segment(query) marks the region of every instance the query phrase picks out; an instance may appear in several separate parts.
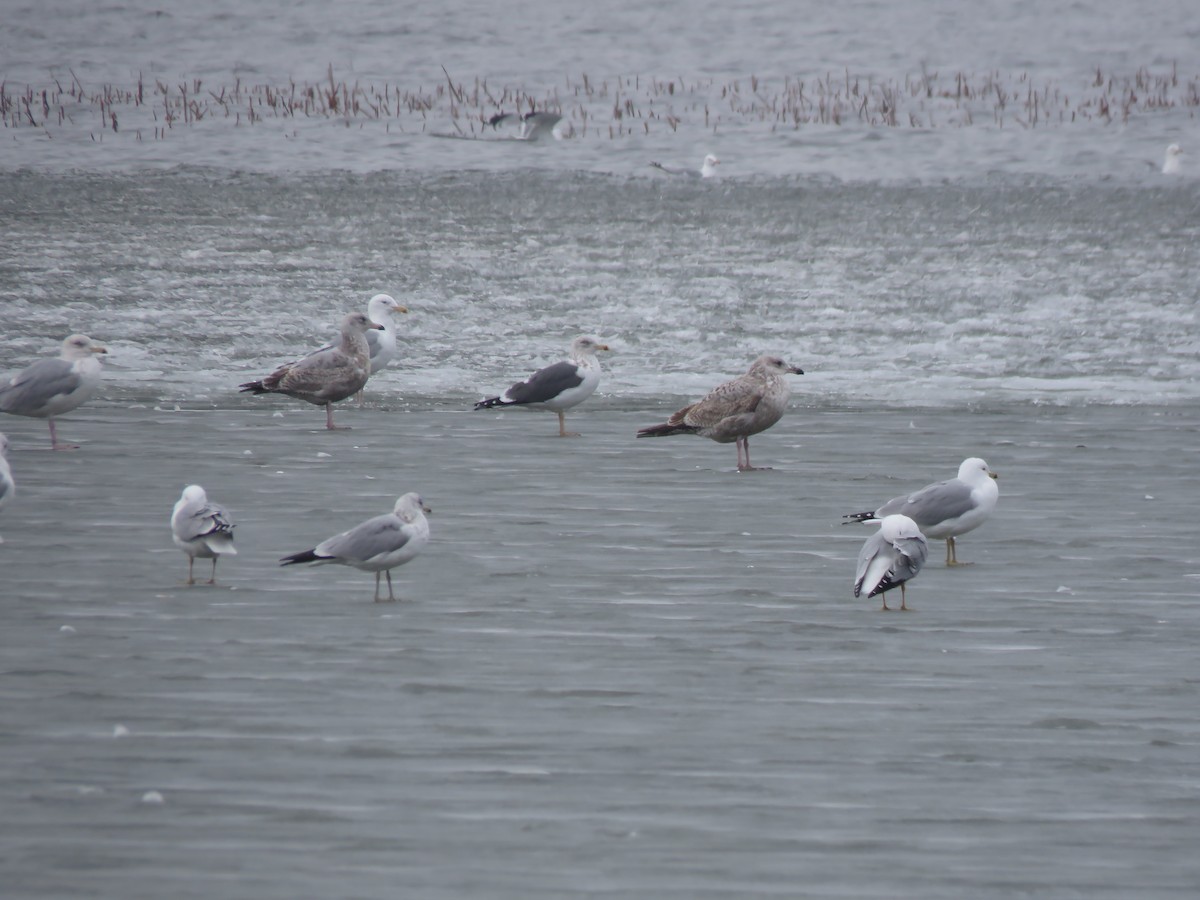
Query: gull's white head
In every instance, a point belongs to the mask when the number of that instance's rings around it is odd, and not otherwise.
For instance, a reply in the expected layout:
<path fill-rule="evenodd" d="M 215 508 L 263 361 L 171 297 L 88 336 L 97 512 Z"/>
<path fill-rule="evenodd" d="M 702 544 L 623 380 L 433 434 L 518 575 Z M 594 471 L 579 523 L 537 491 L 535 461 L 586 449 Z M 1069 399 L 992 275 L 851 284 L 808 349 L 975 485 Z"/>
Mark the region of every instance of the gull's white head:
<path fill-rule="evenodd" d="M 575 338 L 571 345 L 571 352 L 572 356 L 593 355 L 599 351 L 606 351 L 610 350 L 609 346 L 601 342 L 594 337 L 582 335 Z"/>
<path fill-rule="evenodd" d="M 707 154 L 704 159 L 701 169 L 701 173 L 703 177 L 711 177 L 716 174 L 715 167 L 720 164 L 719 158 L 712 154 Z"/>
<path fill-rule="evenodd" d="M 372 297 L 368 304 L 368 317 L 373 321 L 381 323 L 394 312 L 401 313 L 407 313 L 408 309 L 389 295 L 381 293 Z"/>
<path fill-rule="evenodd" d="M 394 514 L 406 522 L 414 521 L 424 514 L 431 514 L 432 510 L 417 492 L 408 492 L 398 498 L 394 507 Z"/>
<path fill-rule="evenodd" d="M 1162 169 L 1162 174 L 1175 174 L 1181 172 L 1183 151 L 1179 144 L 1173 143 L 1167 147 L 1165 154 L 1164 163 Z"/>
<path fill-rule="evenodd" d="M 989 468 L 985 460 L 978 458 L 968 458 L 961 463 L 958 472 L 958 479 L 969 484 L 985 483 L 990 479 L 998 479 L 998 475 Z"/>
<path fill-rule="evenodd" d="M 69 360 L 76 360 L 85 359 L 94 354 L 107 354 L 106 348 L 92 341 L 88 336 L 81 334 L 74 334 L 64 339 L 60 353 L 61 358 Z"/>
<path fill-rule="evenodd" d="M 206 491 L 199 485 L 193 484 L 188 486 L 183 490 L 180 501 L 186 504 L 201 503 L 207 503 Z"/>
<path fill-rule="evenodd" d="M 909 517 L 901 514 L 893 514 L 883 518 L 880 524 L 880 533 L 885 540 L 893 543 L 899 540 L 917 538 L 923 541 L 926 540 L 915 521 Z"/>

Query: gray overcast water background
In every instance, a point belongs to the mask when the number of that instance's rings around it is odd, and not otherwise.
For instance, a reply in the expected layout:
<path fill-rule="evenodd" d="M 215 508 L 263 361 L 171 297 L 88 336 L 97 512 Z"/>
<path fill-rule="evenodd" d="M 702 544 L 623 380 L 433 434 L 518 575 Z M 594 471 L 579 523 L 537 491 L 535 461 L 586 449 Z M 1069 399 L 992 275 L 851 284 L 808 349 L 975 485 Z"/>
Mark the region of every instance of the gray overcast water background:
<path fill-rule="evenodd" d="M 100 395 L 58 423 L 78 452 L 49 453 L 45 422 L 3 416 L 18 497 L 0 516 L 0 893 L 6 898 L 479 897 L 1184 898 L 1200 891 L 1199 553 L 1194 526 L 1200 446 L 1198 27 L 1191 4 L 1035 3 L 641 4 L 167 3 L 151 7 L 8 3 L 0 40 L 0 224 L 0 374 L 10 375 L 81 330 L 110 348 Z M 948 570 L 937 542 L 902 614 L 850 596 L 856 553 L 870 531 L 840 517 L 954 473 L 973 454 L 1001 473 L 998 512 L 958 547 L 972 566 Z M 239 395 L 236 386 L 327 340 L 340 318 L 382 290 L 404 302 L 399 358 L 336 416 L 353 431 L 326 433 L 321 410 L 286 398 Z M 760 472 L 736 473 L 733 448 L 687 437 L 635 442 L 632 436 L 769 351 L 801 367 L 788 416 L 751 442 Z M 372 604 L 372 575 L 338 567 L 280 569 L 276 560 L 383 511 L 410 489 L 434 507 L 430 548 L 393 574 L 404 603 Z M 559 439 L 550 413 L 471 411 L 472 403 L 557 357 L 580 331 L 610 343 L 599 392 L 566 417 L 581 438 Z M 186 559 L 170 541 L 170 507 L 191 481 L 232 510 L 240 555 L 220 562 L 218 587 L 185 587 Z M 507 141 L 481 124 L 520 97 L 559 108 L 572 130 L 566 140 Z M 344 87 L 364 108 L 279 113 L 268 98 L 284 85 Z M 721 156 L 720 179 L 670 179 L 648 164 L 697 165 L 708 151 Z M 1170 142 L 1186 148 L 1181 175 L 1158 172 Z M 784 114 L 801 81 L 811 120 Z"/>

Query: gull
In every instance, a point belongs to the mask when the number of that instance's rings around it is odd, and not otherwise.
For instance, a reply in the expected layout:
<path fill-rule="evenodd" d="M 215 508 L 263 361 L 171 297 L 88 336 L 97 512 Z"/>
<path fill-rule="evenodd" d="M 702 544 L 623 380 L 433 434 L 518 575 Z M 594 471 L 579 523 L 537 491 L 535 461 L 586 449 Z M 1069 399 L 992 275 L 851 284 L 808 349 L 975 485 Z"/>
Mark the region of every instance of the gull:
<path fill-rule="evenodd" d="M 16 487 L 7 458 L 7 454 L 10 444 L 6 436 L 0 432 L 0 512 L 11 502 L 15 495 Z M 0 537 L 1 544 L 4 538 Z"/>
<path fill-rule="evenodd" d="M 370 375 L 374 375 L 386 367 L 395 356 L 397 349 L 397 338 L 392 313 L 409 313 L 408 308 L 399 303 L 389 295 L 381 293 L 372 297 L 368 304 L 367 316 L 373 323 L 382 326 L 382 331 L 368 330 L 365 335 L 369 351 Z M 335 344 L 328 344 L 309 355 L 333 349 Z M 361 403 L 362 391 L 357 392 Z"/>
<path fill-rule="evenodd" d="M 858 556 L 853 593 L 856 598 L 865 593 L 869 597 L 881 595 L 882 611 L 888 611 L 885 593 L 899 585 L 902 593 L 901 610 L 907 612 L 905 582 L 915 577 L 924 565 L 927 555 L 927 541 L 914 520 L 905 515 L 893 514 L 883 517 L 879 530 L 865 542 Z"/>
<path fill-rule="evenodd" d="M 562 117 L 558 114 L 542 111 L 533 111 L 523 115 L 515 113 L 500 113 L 491 117 L 486 123 L 494 129 L 498 129 L 500 125 L 515 121 L 519 123 L 519 131 L 516 140 L 535 141 L 548 133 L 557 139 L 561 139 L 561 132 L 557 129 Z"/>
<path fill-rule="evenodd" d="M 225 509 L 219 504 L 209 501 L 203 487 L 193 484 L 185 487 L 180 498 L 174 505 L 171 521 L 173 540 L 188 557 L 188 585 L 194 584 L 193 567 L 195 557 L 212 559 L 212 572 L 208 584 L 214 584 L 218 558 L 222 555 L 238 555 L 233 543 L 233 530 L 235 526 Z"/>
<path fill-rule="evenodd" d="M 1183 151 L 1179 144 L 1173 143 L 1166 148 L 1164 160 L 1161 170 L 1162 174 L 1179 174 L 1182 170 L 1182 161 Z"/>
<path fill-rule="evenodd" d="M 340 564 L 375 573 L 375 602 L 383 602 L 380 592 L 380 573 L 387 575 L 388 601 L 395 601 L 390 570 L 413 559 L 428 543 L 430 531 L 426 515 L 432 512 L 418 493 L 410 492 L 398 497 L 392 513 L 374 517 L 347 531 L 325 540 L 312 549 L 284 557 L 280 560 L 281 566 L 303 563 L 322 564 Z"/>
<path fill-rule="evenodd" d="M 991 470 L 983 459 L 973 457 L 962 461 L 956 478 L 928 485 L 913 493 L 893 498 L 876 510 L 850 514 L 843 517 L 854 522 L 872 522 L 893 514 L 902 514 L 911 518 L 929 539 L 946 539 L 947 553 L 946 566 L 968 565 L 957 560 L 955 538 L 980 526 L 990 517 L 998 501 L 997 474 Z"/>
<path fill-rule="evenodd" d="M 74 334 L 64 340 L 58 357 L 39 360 L 16 375 L 5 385 L 0 386 L 0 410 L 12 414 L 48 419 L 52 450 L 78 449 L 78 445 L 59 443 L 57 439 L 55 417 L 75 409 L 94 395 L 100 385 L 102 367 L 94 355 L 107 353 L 106 348 L 93 342 L 87 335 Z"/>
<path fill-rule="evenodd" d="M 665 166 L 653 160 L 649 165 L 668 174 L 699 178 L 708 178 L 716 176 L 716 167 L 721 162 L 714 154 L 707 154 L 704 158 L 702 165 L 699 170 L 684 168 Z"/>
<path fill-rule="evenodd" d="M 476 410 L 501 406 L 518 405 L 555 411 L 559 417 L 560 436 L 580 436 L 565 429 L 565 410 L 576 406 L 592 394 L 600 383 L 601 367 L 595 353 L 611 349 L 593 337 L 580 336 L 573 339 L 567 359 L 539 369 L 528 378 L 514 384 L 501 394 L 475 403 Z"/>
<path fill-rule="evenodd" d="M 363 313 L 352 313 L 345 317 L 341 326 L 341 341 L 336 347 L 331 345 L 293 362 L 286 363 L 261 380 L 240 384 L 241 392 L 250 392 L 256 395 L 266 393 L 281 393 L 319 406 L 324 404 L 327 414 L 326 428 L 330 430 L 346 429 L 350 426 L 336 426 L 333 422 L 332 404 L 355 394 L 366 385 L 370 372 L 369 348 L 365 335 L 369 330 L 382 331 L 384 326 L 373 322 Z"/>
<path fill-rule="evenodd" d="M 739 471 L 752 471 L 747 438 L 770 427 L 780 420 L 786 409 L 791 390 L 783 374 L 803 374 L 803 370 L 787 363 L 778 356 L 764 355 L 757 358 L 744 375 L 720 385 L 698 402 L 678 410 L 664 423 L 639 429 L 635 437 L 660 437 L 681 434 L 694 434 L 721 443 L 735 442 L 737 450 L 737 466 Z"/>

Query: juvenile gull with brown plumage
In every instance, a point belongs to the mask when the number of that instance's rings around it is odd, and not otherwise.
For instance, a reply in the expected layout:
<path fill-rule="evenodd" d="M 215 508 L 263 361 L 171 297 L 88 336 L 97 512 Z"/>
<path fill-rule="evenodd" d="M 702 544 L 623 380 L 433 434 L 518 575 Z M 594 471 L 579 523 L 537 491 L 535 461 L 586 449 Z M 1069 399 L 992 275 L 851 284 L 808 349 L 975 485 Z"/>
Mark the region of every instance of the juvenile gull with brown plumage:
<path fill-rule="evenodd" d="M 609 350 L 609 346 L 590 336 L 578 336 L 572 343 L 568 359 L 544 367 L 523 381 L 515 383 L 502 394 L 476 403 L 475 410 L 513 405 L 552 410 L 558 414 L 561 436 L 579 436 L 565 429 L 565 410 L 576 406 L 593 394 L 599 384 L 601 368 L 595 353 Z"/>
<path fill-rule="evenodd" d="M 787 363 L 778 356 L 764 355 L 757 358 L 744 375 L 720 385 L 699 401 L 676 412 L 665 423 L 638 429 L 637 438 L 692 434 L 723 443 L 735 442 L 737 449 L 737 466 L 739 471 L 752 471 L 747 438 L 770 427 L 780 420 L 786 410 L 790 389 L 784 374 L 803 374 L 803 370 Z"/>
<path fill-rule="evenodd" d="M 345 317 L 341 326 L 341 339 L 338 345 L 325 348 L 295 361 L 284 364 L 262 380 L 241 384 L 241 391 L 255 394 L 280 393 L 326 408 L 328 430 L 346 429 L 350 426 L 336 426 L 333 421 L 332 404 L 352 396 L 364 387 L 370 375 L 370 353 L 365 334 L 370 330 L 383 331 L 383 326 L 372 321 L 364 313 L 352 313 Z"/>

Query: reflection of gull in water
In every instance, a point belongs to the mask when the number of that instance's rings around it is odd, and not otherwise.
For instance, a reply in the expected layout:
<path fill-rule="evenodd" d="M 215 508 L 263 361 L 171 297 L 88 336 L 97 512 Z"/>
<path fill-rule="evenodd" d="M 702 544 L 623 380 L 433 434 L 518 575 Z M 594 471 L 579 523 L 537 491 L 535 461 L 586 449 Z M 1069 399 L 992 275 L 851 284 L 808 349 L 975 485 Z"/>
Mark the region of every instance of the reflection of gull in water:
<path fill-rule="evenodd" d="M 595 353 L 609 350 L 609 346 L 590 336 L 578 336 L 572 343 L 568 359 L 541 368 L 523 381 L 514 384 L 501 394 L 475 403 L 475 410 L 513 405 L 523 405 L 531 408 L 552 410 L 558 414 L 561 436 L 579 436 L 573 432 L 566 432 L 564 411 L 579 404 L 593 393 L 599 384 L 601 368 Z"/>
<path fill-rule="evenodd" d="M 721 162 L 715 155 L 709 154 L 704 157 L 702 166 L 699 170 L 665 166 L 655 161 L 650 163 L 651 166 L 671 175 L 701 178 L 710 178 L 716 175 L 716 167 Z"/>
<path fill-rule="evenodd" d="M 986 462 L 979 458 L 968 458 L 961 463 L 956 478 L 928 485 L 913 493 L 894 498 L 875 510 L 850 514 L 843 517 L 854 522 L 873 522 L 894 514 L 903 514 L 913 519 L 928 538 L 947 540 L 947 566 L 965 565 L 957 560 L 955 538 L 980 526 L 990 517 L 998 501 L 997 475 L 990 470 Z"/>
<path fill-rule="evenodd" d="M 218 558 L 222 555 L 238 555 L 233 543 L 234 525 L 225 509 L 219 504 L 209 501 L 205 491 L 201 486 L 193 484 L 186 487 L 174 507 L 171 519 L 173 539 L 188 557 L 189 569 L 187 584 L 194 585 L 193 566 L 195 558 L 212 558 L 212 572 L 208 584 L 214 584 Z"/>
<path fill-rule="evenodd" d="M 16 375 L 6 384 L 0 385 L 0 410 L 13 414 L 48 419 L 52 450 L 77 449 L 77 445 L 61 444 L 57 441 L 55 418 L 78 407 L 92 396 L 98 388 L 101 380 L 101 367 L 94 355 L 107 353 L 105 348 L 95 343 L 87 335 L 75 334 L 65 339 L 58 357 L 39 360 Z"/>
<path fill-rule="evenodd" d="M 1161 170 L 1162 174 L 1179 174 L 1182 170 L 1182 161 L 1183 151 L 1179 144 L 1173 143 L 1166 148 L 1163 166 Z"/>
<path fill-rule="evenodd" d="M 380 603 L 380 573 L 385 574 L 389 591 L 388 600 L 394 601 L 390 569 L 408 562 L 417 555 L 429 541 L 430 531 L 425 514 L 432 512 L 418 493 L 408 492 L 397 499 L 392 513 L 376 516 L 347 531 L 325 540 L 312 549 L 281 558 L 281 565 L 304 563 L 345 565 L 375 573 L 375 601 Z"/>
<path fill-rule="evenodd" d="M 904 583 L 918 574 L 927 558 L 927 542 L 915 522 L 907 516 L 896 514 L 883 517 L 879 531 L 867 540 L 859 553 L 853 591 L 856 598 L 864 593 L 869 597 L 881 594 L 882 610 L 887 611 L 886 592 L 899 585 L 902 593 L 901 610 L 907 611 Z"/>
<path fill-rule="evenodd" d="M 559 140 L 563 137 L 562 133 L 559 127 L 562 117 L 558 114 L 542 111 L 535 111 L 522 115 L 511 113 L 502 113 L 492 116 L 486 123 L 496 130 L 502 125 L 515 124 L 520 126 L 515 139 L 530 141 L 536 141 L 541 137 L 548 134 Z"/>

